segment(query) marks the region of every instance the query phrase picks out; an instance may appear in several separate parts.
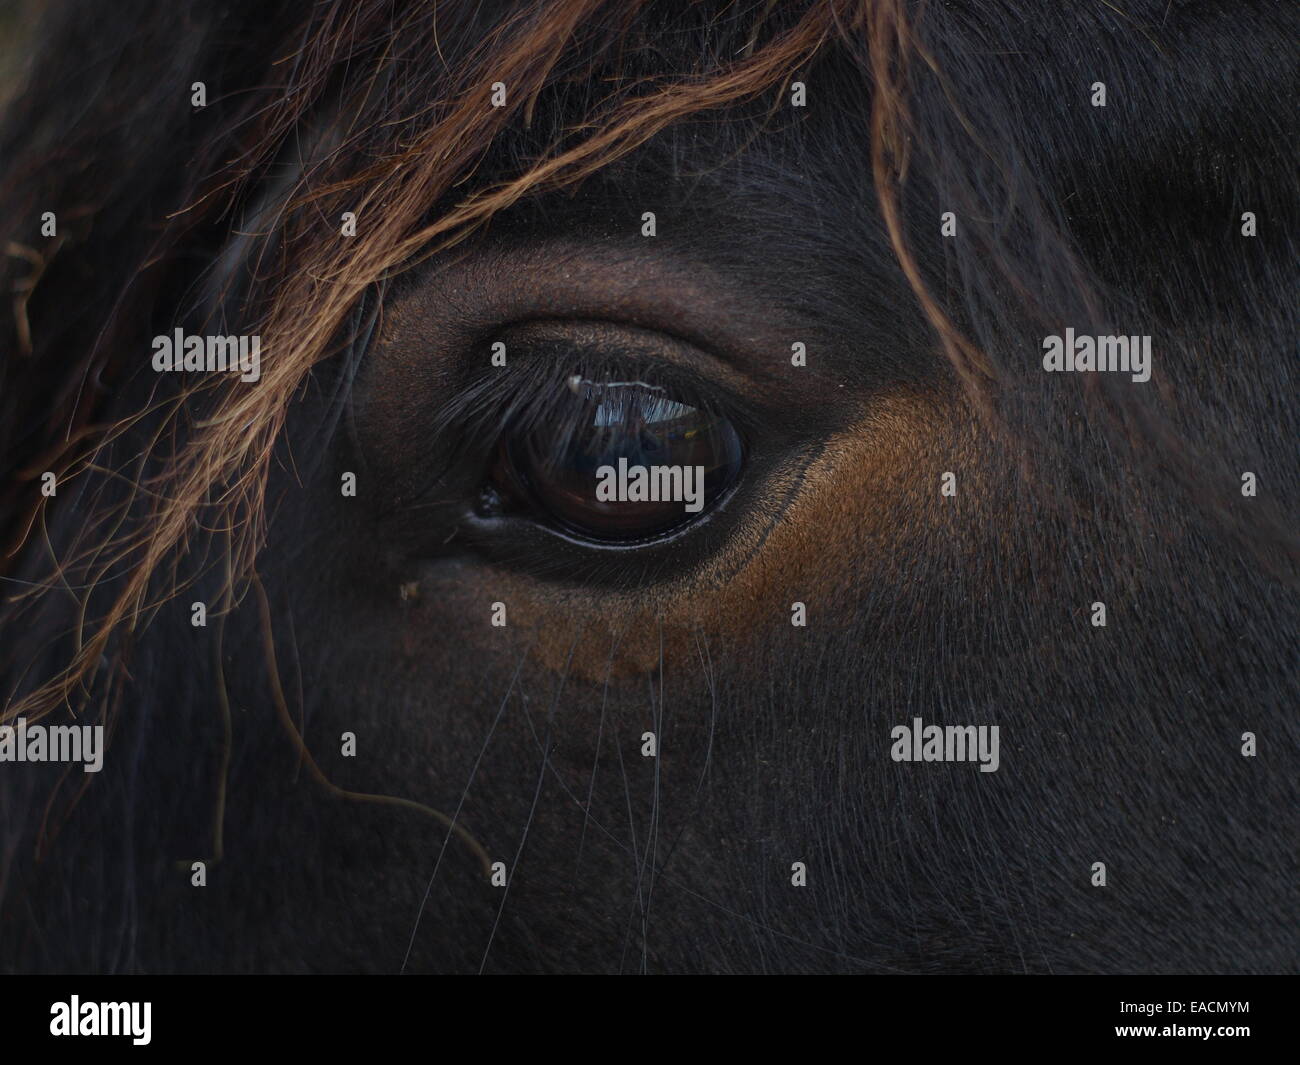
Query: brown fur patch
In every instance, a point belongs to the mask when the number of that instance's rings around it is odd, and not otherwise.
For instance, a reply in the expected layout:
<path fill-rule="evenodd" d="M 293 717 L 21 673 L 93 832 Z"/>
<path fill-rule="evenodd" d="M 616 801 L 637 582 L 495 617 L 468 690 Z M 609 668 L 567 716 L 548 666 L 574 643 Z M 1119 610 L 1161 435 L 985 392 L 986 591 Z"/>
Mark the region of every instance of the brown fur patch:
<path fill-rule="evenodd" d="M 781 519 L 768 527 L 752 523 L 739 531 L 708 567 L 692 577 L 649 592 L 567 592 L 518 573 L 495 570 L 487 583 L 495 598 L 507 604 L 509 624 L 535 632 L 534 658 L 548 670 L 564 670 L 572 652 L 571 674 L 592 682 L 626 681 L 660 668 L 660 638 L 665 666 L 695 657 L 699 632 L 742 647 L 756 631 L 791 623 L 792 602 L 805 603 L 810 626 L 844 623 L 852 616 L 853 602 L 842 597 L 851 573 L 885 569 L 879 562 L 904 549 L 906 538 L 936 516 L 930 512 L 939 505 L 939 465 L 933 449 L 939 427 L 933 402 L 909 395 L 874 399 L 870 412 L 845 432 L 839 433 L 806 469 L 800 483 L 772 486 L 775 497 L 795 489 Z M 604 633 L 610 640 L 583 638 Z"/>

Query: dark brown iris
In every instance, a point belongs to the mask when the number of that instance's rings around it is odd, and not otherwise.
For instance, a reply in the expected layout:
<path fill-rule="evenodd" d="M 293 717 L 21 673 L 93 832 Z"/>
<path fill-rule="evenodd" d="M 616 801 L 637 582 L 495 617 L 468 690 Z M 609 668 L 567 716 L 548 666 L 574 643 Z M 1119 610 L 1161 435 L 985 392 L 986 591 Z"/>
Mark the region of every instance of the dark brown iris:
<path fill-rule="evenodd" d="M 742 465 L 743 447 L 733 424 L 719 414 L 672 399 L 662 389 L 638 382 L 587 382 L 575 377 L 571 382 L 574 407 L 555 417 L 556 424 L 539 423 L 507 440 L 502 454 L 512 479 L 558 524 L 589 539 L 622 541 L 652 538 L 701 517 L 734 481 Z"/>

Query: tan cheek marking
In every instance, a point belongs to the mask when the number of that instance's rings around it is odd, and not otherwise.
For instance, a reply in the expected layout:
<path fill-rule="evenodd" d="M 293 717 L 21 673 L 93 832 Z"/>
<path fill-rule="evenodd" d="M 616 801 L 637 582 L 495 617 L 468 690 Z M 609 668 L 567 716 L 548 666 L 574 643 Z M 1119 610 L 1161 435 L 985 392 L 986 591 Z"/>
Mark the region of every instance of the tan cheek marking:
<path fill-rule="evenodd" d="M 753 549 L 762 530 L 746 532 L 697 580 L 648 593 L 561 591 L 520 575 L 498 571 L 486 583 L 509 607 L 509 623 L 535 632 L 534 657 L 548 670 L 563 671 L 572 653 L 571 675 L 596 683 L 632 679 L 659 668 L 661 629 L 664 667 L 698 656 L 697 632 L 739 647 L 757 630 L 790 623 L 792 602 L 804 602 L 812 625 L 830 621 L 853 609 L 851 584 L 898 577 L 892 564 L 942 513 L 938 476 L 952 465 L 955 413 L 913 396 L 874 400 L 870 415 L 834 438 L 810 468 L 783 518 L 740 571 L 725 578 L 726 567 Z M 620 641 L 611 663 L 610 652 L 614 640 Z"/>

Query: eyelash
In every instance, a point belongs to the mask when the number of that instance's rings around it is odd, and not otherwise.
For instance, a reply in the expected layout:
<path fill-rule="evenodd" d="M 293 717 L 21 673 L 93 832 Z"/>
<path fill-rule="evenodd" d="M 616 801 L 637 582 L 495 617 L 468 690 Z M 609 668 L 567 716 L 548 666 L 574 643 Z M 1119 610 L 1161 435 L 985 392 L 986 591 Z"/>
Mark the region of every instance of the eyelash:
<path fill-rule="evenodd" d="M 730 419 L 744 439 L 744 411 L 735 400 L 720 401 L 713 387 L 675 366 L 607 351 L 594 354 L 565 345 L 547 342 L 515 355 L 513 364 L 478 375 L 437 411 L 431 425 L 433 449 L 446 454 L 446 463 L 431 481 L 430 490 L 458 463 L 473 459 L 486 464 L 495 446 L 507 436 L 542 427 L 555 438 L 557 455 L 574 435 L 588 428 L 589 411 L 576 398 L 568 382 L 576 375 L 582 379 L 583 387 L 635 383 L 663 393 L 668 398 Z"/>

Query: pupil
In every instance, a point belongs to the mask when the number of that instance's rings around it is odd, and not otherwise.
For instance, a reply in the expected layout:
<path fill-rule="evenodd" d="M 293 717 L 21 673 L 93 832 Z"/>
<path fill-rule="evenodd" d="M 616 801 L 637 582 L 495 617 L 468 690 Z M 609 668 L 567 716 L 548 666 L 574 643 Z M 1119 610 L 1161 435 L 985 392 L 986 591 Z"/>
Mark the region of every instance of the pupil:
<path fill-rule="evenodd" d="M 655 387 L 637 383 L 583 383 L 576 389 L 575 408 L 554 416 L 570 428 L 540 422 L 507 443 L 507 455 L 514 472 L 536 502 L 558 523 L 593 539 L 632 540 L 655 536 L 701 517 L 733 482 L 742 464 L 743 448 L 734 426 L 721 415 L 674 400 Z"/>

